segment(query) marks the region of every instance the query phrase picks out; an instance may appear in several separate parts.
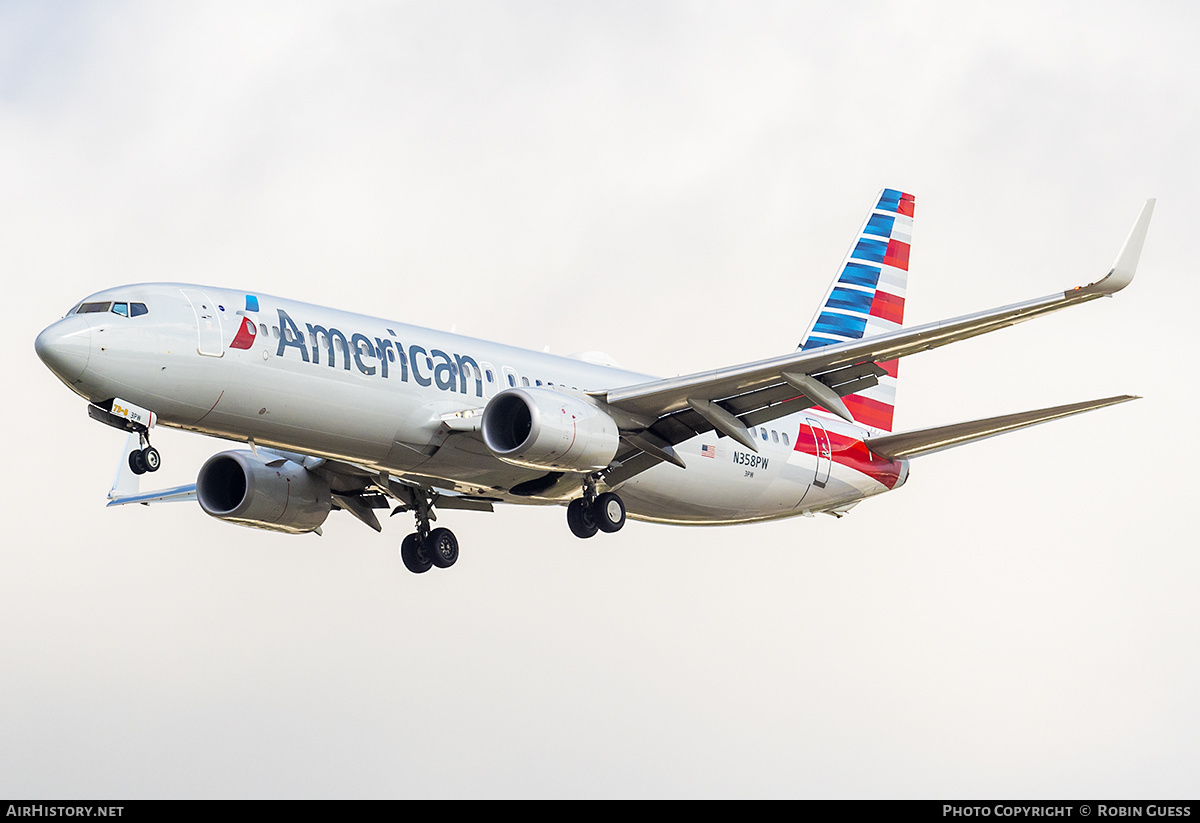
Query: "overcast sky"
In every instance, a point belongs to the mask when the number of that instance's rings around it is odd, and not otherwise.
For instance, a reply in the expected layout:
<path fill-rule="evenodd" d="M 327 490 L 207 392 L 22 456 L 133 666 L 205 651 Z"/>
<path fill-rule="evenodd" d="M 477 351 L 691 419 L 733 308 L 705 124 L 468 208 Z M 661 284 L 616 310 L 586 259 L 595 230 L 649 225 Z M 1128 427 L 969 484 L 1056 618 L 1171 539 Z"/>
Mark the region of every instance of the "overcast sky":
<path fill-rule="evenodd" d="M 52 797 L 663 796 L 1195 798 L 1200 792 L 1200 619 L 1192 424 L 1196 408 L 1196 212 L 1200 110 L 1197 5 L 1181 2 L 622 3 L 618 2 L 8 2 L 0 2 L 0 267 L 7 287 L 5 537 L 0 548 L 0 796 Z M 1104 275 L 1146 197 L 1160 198 L 1136 282 L 1119 296 L 903 361 L 895 424 L 902 430 L 1130 392 L 1146 399 L 915 461 L 906 487 L 833 517 L 704 530 L 631 523 L 618 535 L 577 541 L 559 508 L 444 513 L 463 549 L 453 570 L 414 577 L 396 551 L 412 520 L 396 517 L 380 535 L 335 512 L 321 536 L 282 536 L 222 524 L 190 504 L 108 510 L 102 505 L 124 442 L 36 360 L 33 337 L 89 292 L 125 283 L 172 279 L 260 291 L 559 353 L 600 348 L 628 368 L 666 376 L 761 358 L 793 349 L 877 191 L 889 185 L 917 195 L 906 321 L 916 324 L 1048 294 Z M 188 482 L 219 441 L 161 430 L 162 485 Z"/>

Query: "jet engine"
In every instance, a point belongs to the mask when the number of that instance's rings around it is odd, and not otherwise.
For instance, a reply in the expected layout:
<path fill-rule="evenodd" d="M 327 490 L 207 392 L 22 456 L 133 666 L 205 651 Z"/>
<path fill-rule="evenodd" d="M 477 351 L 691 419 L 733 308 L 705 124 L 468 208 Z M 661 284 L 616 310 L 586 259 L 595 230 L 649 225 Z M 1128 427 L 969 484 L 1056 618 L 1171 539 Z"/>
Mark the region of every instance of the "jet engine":
<path fill-rule="evenodd" d="M 208 459 L 199 472 L 196 485 L 198 501 L 205 512 L 214 517 L 243 526 L 292 533 L 304 533 L 319 528 L 331 510 L 330 488 L 325 481 L 299 464 L 281 457 L 266 459 L 252 452 L 235 450 L 219 453 Z"/>
<path fill-rule="evenodd" d="M 583 400 L 552 389 L 538 388 L 515 388 L 503 391 L 490 400 L 484 411 L 482 423 L 483 438 L 490 451 L 500 460 L 518 466 L 543 470 L 574 471 L 597 471 L 609 466 L 619 447 L 619 433 L 615 421 L 602 410 Z"/>

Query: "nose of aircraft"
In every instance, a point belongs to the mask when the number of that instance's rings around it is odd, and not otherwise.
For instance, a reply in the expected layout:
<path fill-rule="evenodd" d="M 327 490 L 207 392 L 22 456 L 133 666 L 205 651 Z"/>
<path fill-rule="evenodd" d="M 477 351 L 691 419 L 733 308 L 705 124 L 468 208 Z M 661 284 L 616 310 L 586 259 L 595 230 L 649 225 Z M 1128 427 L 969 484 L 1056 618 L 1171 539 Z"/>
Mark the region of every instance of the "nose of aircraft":
<path fill-rule="evenodd" d="M 38 335 L 35 341 L 35 349 L 39 357 L 51 371 L 69 385 L 82 375 L 89 361 L 91 346 L 91 330 L 86 318 L 76 315 L 71 315 L 49 326 Z"/>

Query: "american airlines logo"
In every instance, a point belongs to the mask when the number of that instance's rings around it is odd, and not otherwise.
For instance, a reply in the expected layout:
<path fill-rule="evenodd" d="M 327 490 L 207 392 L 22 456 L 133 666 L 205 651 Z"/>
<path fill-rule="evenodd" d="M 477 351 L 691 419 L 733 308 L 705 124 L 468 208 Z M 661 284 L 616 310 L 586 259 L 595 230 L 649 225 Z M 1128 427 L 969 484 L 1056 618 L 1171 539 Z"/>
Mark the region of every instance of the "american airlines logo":
<path fill-rule="evenodd" d="M 284 309 L 278 309 L 280 334 L 275 356 L 283 357 L 293 349 L 306 364 L 320 365 L 323 358 L 326 365 L 351 370 L 351 363 L 361 374 L 408 382 L 410 378 L 420 386 L 436 386 L 439 390 L 467 394 L 469 380 L 474 382 L 474 394 L 483 398 L 483 371 L 473 357 L 456 353 L 451 354 L 435 348 L 428 350 L 416 343 L 406 347 L 398 340 L 377 336 L 373 338 L 360 332 L 346 333 L 337 328 L 305 323 L 307 337 Z M 246 317 L 230 348 L 250 349 L 256 338 L 255 324 Z"/>

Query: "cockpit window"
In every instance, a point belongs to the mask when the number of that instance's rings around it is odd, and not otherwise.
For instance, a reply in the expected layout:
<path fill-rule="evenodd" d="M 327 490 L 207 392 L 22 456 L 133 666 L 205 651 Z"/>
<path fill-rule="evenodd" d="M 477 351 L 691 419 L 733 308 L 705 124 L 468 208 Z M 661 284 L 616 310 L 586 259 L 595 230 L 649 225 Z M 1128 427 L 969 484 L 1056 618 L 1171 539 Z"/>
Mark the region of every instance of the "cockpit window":
<path fill-rule="evenodd" d="M 135 317 L 147 314 L 148 310 L 146 304 L 142 303 L 110 302 L 84 302 L 73 313 L 77 314 L 110 312 L 125 317 Z"/>

